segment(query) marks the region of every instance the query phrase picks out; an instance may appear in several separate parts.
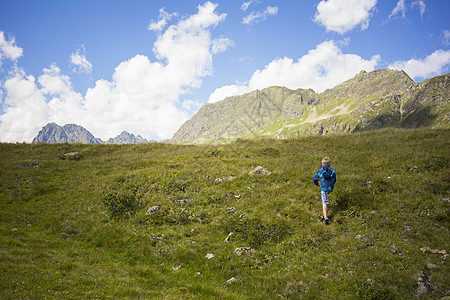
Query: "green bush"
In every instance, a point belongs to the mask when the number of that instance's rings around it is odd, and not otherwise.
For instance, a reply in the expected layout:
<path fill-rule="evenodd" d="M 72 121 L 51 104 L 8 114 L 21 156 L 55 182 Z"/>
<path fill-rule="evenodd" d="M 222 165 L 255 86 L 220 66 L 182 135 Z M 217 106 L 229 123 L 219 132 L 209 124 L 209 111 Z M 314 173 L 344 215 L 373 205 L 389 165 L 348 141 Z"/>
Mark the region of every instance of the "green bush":
<path fill-rule="evenodd" d="M 104 195 L 102 200 L 104 205 L 105 205 L 111 214 L 111 217 L 128 217 L 134 215 L 137 211 L 140 206 L 135 194 L 133 191 L 125 190 L 123 191 L 112 191 L 108 192 Z"/>
<path fill-rule="evenodd" d="M 256 248 L 266 243 L 282 241 L 285 236 L 289 234 L 291 227 L 289 223 L 283 219 L 277 218 L 266 223 L 258 218 L 252 217 L 242 219 L 236 218 L 228 219 L 226 223 L 222 228 L 225 233 L 233 232 L 237 238 L 248 243 L 252 247 Z"/>

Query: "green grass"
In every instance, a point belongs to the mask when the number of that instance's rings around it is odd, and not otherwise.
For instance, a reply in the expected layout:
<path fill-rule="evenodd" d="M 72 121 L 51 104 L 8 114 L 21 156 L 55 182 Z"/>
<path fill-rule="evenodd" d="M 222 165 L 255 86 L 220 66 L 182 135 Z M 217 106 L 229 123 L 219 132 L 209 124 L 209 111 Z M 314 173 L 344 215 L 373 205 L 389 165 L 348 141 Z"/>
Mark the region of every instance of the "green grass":
<path fill-rule="evenodd" d="M 155 144 L 134 145 L 28 144 L 0 144 L 0 298 L 5 299 L 153 299 L 182 299 L 189 298 L 212 299 L 409 299 L 414 296 L 419 271 L 429 274 L 435 291 L 427 296 L 431 299 L 450 295 L 449 262 L 443 255 L 420 251 L 422 247 L 450 251 L 449 154 L 450 130 L 385 130 L 349 135 L 314 136 L 287 140 L 239 140 L 231 144 L 202 146 Z M 335 190 L 330 196 L 331 226 L 317 222 L 321 209 L 319 192 L 311 180 L 324 156 L 330 156 L 338 178 Z M 260 165 L 274 173 L 267 177 L 249 176 L 248 172 Z M 233 251 L 239 247 L 249 247 L 253 250 L 238 257 Z M 78 160 L 64 159 L 64 153 L 79 151 Z M 235 175 L 233 180 L 215 184 L 215 178 Z M 146 215 L 147 208 L 158 205 L 162 209 L 151 215 Z M 437 265 L 436 269 L 427 268 L 428 262 Z M 178 199 L 190 199 L 186 204 L 178 203 Z M 204 257 L 209 253 L 215 255 L 211 260 Z M 227 212 L 228 207 L 234 207 L 236 212 Z M 224 240 L 233 231 L 230 242 Z M 233 276 L 237 281 L 227 284 Z"/>

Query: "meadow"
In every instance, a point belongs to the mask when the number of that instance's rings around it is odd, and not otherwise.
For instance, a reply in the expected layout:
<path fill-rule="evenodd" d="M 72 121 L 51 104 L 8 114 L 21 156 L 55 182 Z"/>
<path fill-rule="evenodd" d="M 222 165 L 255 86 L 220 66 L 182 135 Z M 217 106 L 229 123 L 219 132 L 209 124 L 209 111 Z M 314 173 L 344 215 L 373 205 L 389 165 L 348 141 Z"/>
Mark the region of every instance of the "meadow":
<path fill-rule="evenodd" d="M 133 145 L 35 144 L 0 144 L 0 299 L 359 299 L 412 299 L 416 294 L 425 299 L 439 299 L 450 295 L 450 248 L 450 179 L 449 166 L 450 130 L 419 129 L 409 130 L 386 129 L 364 133 L 306 137 L 282 140 L 268 139 L 240 140 L 224 145 L 179 145 L 156 143 Z M 321 210 L 320 192 L 311 181 L 324 156 L 329 156 L 337 173 L 335 191 L 330 194 L 330 226 L 318 221 Z M 273 173 L 267 176 L 248 175 L 259 165 Z"/>

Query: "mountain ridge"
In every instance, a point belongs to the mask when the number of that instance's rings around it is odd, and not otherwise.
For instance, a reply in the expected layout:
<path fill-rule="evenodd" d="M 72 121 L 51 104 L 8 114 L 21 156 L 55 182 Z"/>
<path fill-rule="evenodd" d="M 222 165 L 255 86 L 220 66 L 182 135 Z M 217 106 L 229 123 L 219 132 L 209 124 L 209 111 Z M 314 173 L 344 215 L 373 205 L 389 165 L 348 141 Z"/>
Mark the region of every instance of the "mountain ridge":
<path fill-rule="evenodd" d="M 95 138 L 88 130 L 81 126 L 74 124 L 68 124 L 61 126 L 53 122 L 51 122 L 44 126 L 31 143 L 72 143 L 95 144 L 135 144 L 148 143 L 148 141 L 140 136 L 141 135 L 136 136 L 125 131 L 124 131 L 119 135 L 114 138 L 110 138 L 105 142 L 99 138 Z"/>
<path fill-rule="evenodd" d="M 194 116 L 183 124 L 171 139 L 171 143 L 199 144 L 204 143 L 226 143 L 239 138 L 257 138 L 261 137 L 280 138 L 288 138 L 314 134 L 319 134 L 355 132 L 391 127 L 409 128 L 420 127 L 450 127 L 449 93 L 450 87 L 449 74 L 437 76 L 416 84 L 406 72 L 387 69 L 381 69 L 370 72 L 361 71 L 353 78 L 319 94 L 311 89 L 303 89 L 291 90 L 285 87 L 274 86 L 240 95 L 228 97 L 218 102 L 205 104 Z"/>

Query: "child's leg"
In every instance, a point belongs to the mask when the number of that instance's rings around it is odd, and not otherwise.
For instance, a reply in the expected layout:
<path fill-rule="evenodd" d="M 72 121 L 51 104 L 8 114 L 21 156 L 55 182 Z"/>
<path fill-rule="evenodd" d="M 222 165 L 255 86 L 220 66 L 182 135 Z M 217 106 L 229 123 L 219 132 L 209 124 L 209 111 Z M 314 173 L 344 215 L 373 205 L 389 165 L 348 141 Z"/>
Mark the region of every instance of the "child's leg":
<path fill-rule="evenodd" d="M 328 211 L 327 204 L 323 204 L 323 210 L 324 218 L 327 219 L 327 213 Z"/>
<path fill-rule="evenodd" d="M 327 219 L 328 207 L 327 209 L 328 201 L 328 191 L 321 191 L 322 200 L 323 210 L 323 214 L 325 219 Z"/>

